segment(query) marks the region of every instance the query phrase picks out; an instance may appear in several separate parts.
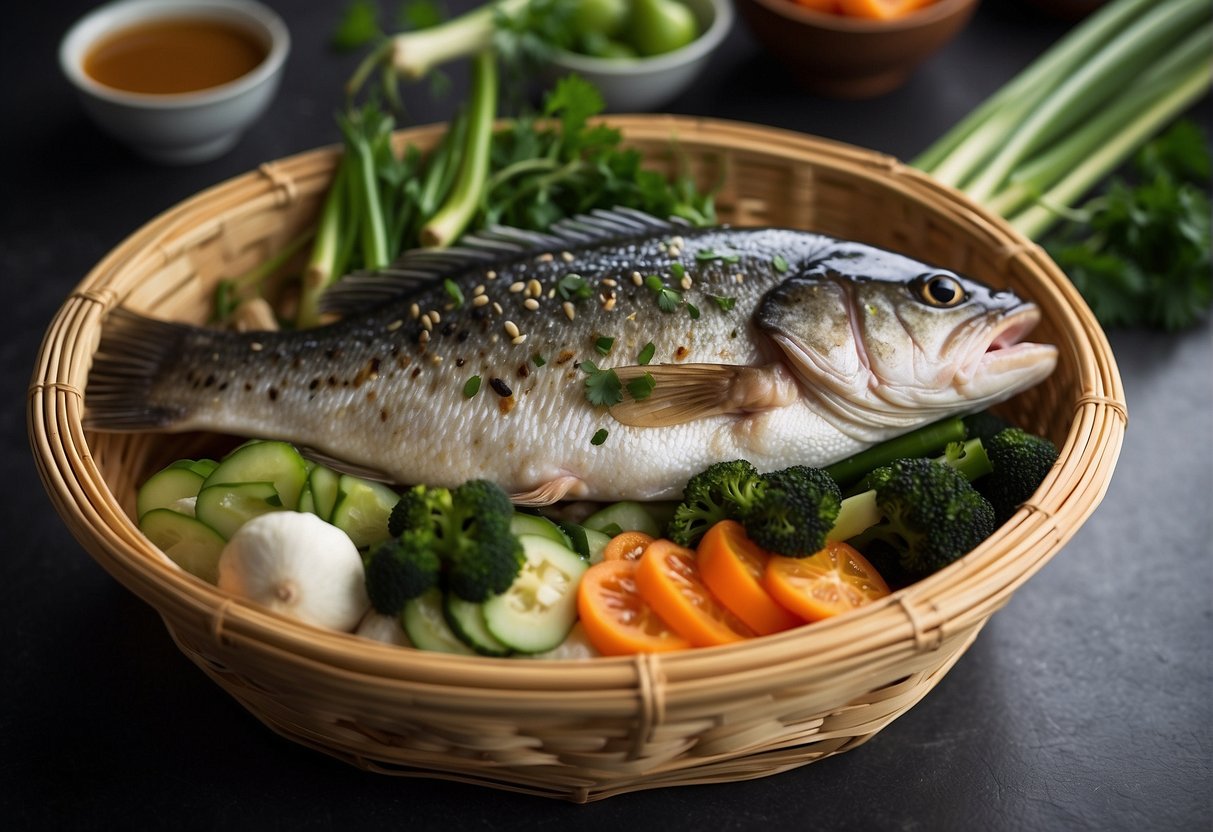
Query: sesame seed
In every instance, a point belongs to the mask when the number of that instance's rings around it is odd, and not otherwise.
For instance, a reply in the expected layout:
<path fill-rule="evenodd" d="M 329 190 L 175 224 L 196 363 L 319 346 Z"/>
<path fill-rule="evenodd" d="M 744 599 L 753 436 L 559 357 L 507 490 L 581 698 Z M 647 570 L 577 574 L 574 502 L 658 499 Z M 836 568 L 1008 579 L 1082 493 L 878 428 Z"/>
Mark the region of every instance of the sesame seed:
<path fill-rule="evenodd" d="M 506 320 L 503 325 L 504 330 L 513 338 L 519 336 L 519 330 L 516 324 L 510 320 Z"/>
<path fill-rule="evenodd" d="M 566 251 L 561 253 L 561 257 L 564 262 L 569 263 L 573 262 L 575 256 L 570 252 Z"/>
<path fill-rule="evenodd" d="M 512 293 L 517 293 L 522 292 L 526 288 L 526 284 L 522 281 L 516 281 L 510 285 L 509 290 Z"/>
<path fill-rule="evenodd" d="M 553 287 L 553 288 L 548 291 L 547 297 L 550 299 L 555 298 L 557 289 Z"/>
<path fill-rule="evenodd" d="M 263 344 L 259 342 L 250 342 L 250 349 L 253 351 L 261 351 L 263 348 Z"/>
<path fill-rule="evenodd" d="M 554 257 L 552 253 L 544 253 L 537 258 L 537 261 L 541 263 L 548 263 L 553 261 Z"/>
<path fill-rule="evenodd" d="M 397 319 L 388 324 L 386 328 L 388 332 L 394 332 L 401 328 L 403 324 L 403 320 Z"/>
<path fill-rule="evenodd" d="M 670 257 L 675 258 L 681 257 L 682 253 L 682 249 L 680 247 L 673 245 L 670 246 L 668 253 Z"/>
<path fill-rule="evenodd" d="M 512 339 L 511 343 L 514 345 L 519 345 L 525 342 L 527 338 L 527 334 L 519 334 Z"/>
<path fill-rule="evenodd" d="M 601 281 L 603 285 L 611 287 L 616 287 L 618 284 L 616 280 L 610 278 L 606 278 Z"/>
<path fill-rule="evenodd" d="M 434 325 L 440 323 L 441 319 L 438 310 L 432 310 L 428 313 Z"/>
<path fill-rule="evenodd" d="M 680 285 L 682 289 L 687 290 L 691 288 L 693 284 L 692 278 L 688 275 L 684 275 L 680 281 Z"/>
<path fill-rule="evenodd" d="M 562 309 L 569 320 L 574 320 L 576 312 L 574 306 L 571 302 L 565 301 L 562 305 Z"/>
<path fill-rule="evenodd" d="M 680 248 L 685 246 L 685 241 L 683 237 L 679 236 L 676 236 L 671 239 L 671 244 Z"/>
<path fill-rule="evenodd" d="M 512 395 L 512 391 L 506 382 L 500 378 L 495 377 L 490 380 L 490 387 L 500 396 L 504 398 Z"/>
<path fill-rule="evenodd" d="M 493 310 L 497 315 L 503 314 L 503 309 L 498 302 L 493 302 L 492 305 Z"/>
<path fill-rule="evenodd" d="M 420 316 L 420 309 L 418 303 L 413 303 L 410 307 L 409 313 L 411 318 L 416 319 Z"/>
<path fill-rule="evenodd" d="M 613 311 L 616 305 L 616 298 L 613 294 L 607 298 L 603 304 L 603 309 L 606 311 Z"/>
<path fill-rule="evenodd" d="M 420 319 L 420 322 L 423 328 L 427 332 L 433 328 L 433 323 L 429 313 L 423 314 Z"/>
<path fill-rule="evenodd" d="M 473 298 L 472 303 L 474 307 L 481 307 L 487 305 L 490 301 L 487 295 L 478 295 Z"/>
<path fill-rule="evenodd" d="M 633 271 L 631 275 L 631 279 L 634 285 L 639 286 L 643 285 L 644 280 L 642 275 L 637 271 Z"/>
<path fill-rule="evenodd" d="M 524 303 L 525 308 L 531 311 L 536 311 L 539 307 L 539 301 L 534 298 L 527 298 Z"/>
<path fill-rule="evenodd" d="M 542 296 L 543 292 L 542 284 L 536 279 L 531 279 L 527 285 L 527 290 L 529 296 L 536 297 Z"/>
<path fill-rule="evenodd" d="M 423 329 L 419 334 L 418 339 L 420 344 L 427 344 L 430 339 L 430 334 L 428 330 Z"/>
<path fill-rule="evenodd" d="M 431 363 L 435 364 L 435 365 L 443 363 L 443 357 L 440 355 L 434 354 L 436 355 L 431 356 Z"/>
<path fill-rule="evenodd" d="M 734 282 L 738 284 L 742 283 L 744 279 L 743 275 L 739 274 L 733 276 Z"/>
<path fill-rule="evenodd" d="M 473 290 L 473 296 L 479 296 L 484 294 L 485 290 L 485 286 L 482 284 L 478 284 Z"/>
<path fill-rule="evenodd" d="M 493 270 L 490 270 L 485 273 L 485 278 L 488 280 L 495 280 L 498 276 L 497 272 Z"/>

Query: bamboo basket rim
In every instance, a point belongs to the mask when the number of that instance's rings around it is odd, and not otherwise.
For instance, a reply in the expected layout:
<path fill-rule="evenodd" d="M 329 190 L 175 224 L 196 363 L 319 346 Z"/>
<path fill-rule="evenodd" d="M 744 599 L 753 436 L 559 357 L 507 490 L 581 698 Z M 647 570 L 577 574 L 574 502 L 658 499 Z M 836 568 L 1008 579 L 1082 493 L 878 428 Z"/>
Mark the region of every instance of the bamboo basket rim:
<path fill-rule="evenodd" d="M 630 115 L 606 118 L 629 142 L 658 147 L 674 143 L 685 153 L 701 146 L 790 153 L 929 205 L 934 214 L 980 238 L 1006 264 L 1041 274 L 1046 280 L 1035 291 L 1048 296 L 1058 333 L 1078 355 L 1080 386 L 1058 463 L 1033 499 L 993 536 L 956 563 L 873 604 L 826 622 L 728 646 L 574 662 L 467 657 L 409 650 L 306 625 L 232 597 L 175 567 L 142 536 L 99 471 L 81 423 L 84 383 L 104 313 L 123 300 L 142 277 L 174 258 L 176 252 L 215 231 L 215 225 L 270 206 L 290 204 L 325 181 L 340 151 L 335 144 L 277 160 L 209 188 L 155 216 L 105 256 L 67 298 L 46 333 L 28 393 L 28 429 L 39 472 L 55 507 L 88 550 L 120 581 L 159 611 L 176 638 L 173 620 L 203 621 L 216 646 L 265 652 L 285 666 L 343 678 L 367 678 L 422 699 L 440 697 L 451 712 L 481 713 L 487 695 L 497 698 L 511 712 L 541 714 L 558 702 L 567 713 L 636 714 L 651 732 L 674 703 L 690 708 L 711 703 L 725 689 L 735 696 L 758 691 L 781 674 L 861 673 L 907 649 L 926 654 L 974 635 L 987 618 L 1054 555 L 1093 511 L 1105 494 L 1123 439 L 1128 414 L 1119 375 L 1107 339 L 1079 294 L 1041 248 L 961 194 L 888 155 L 782 129 L 702 117 Z M 398 141 L 433 136 L 443 125 L 433 124 L 397 132 Z"/>

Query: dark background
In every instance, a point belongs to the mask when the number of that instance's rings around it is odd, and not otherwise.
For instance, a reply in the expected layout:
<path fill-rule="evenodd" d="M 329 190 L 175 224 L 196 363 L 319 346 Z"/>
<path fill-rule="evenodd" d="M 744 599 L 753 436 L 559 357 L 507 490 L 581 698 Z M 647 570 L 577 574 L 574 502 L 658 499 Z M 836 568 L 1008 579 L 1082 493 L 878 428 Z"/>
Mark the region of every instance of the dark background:
<path fill-rule="evenodd" d="M 288 22 L 294 41 L 283 87 L 273 107 L 230 155 L 192 168 L 157 168 L 138 160 L 87 123 L 56 62 L 57 40 L 91 4 L 84 2 L 21 3 L 0 26 L 0 162 L 4 167 L 0 219 L 0 275 L 8 302 L 0 345 L 3 546 L 0 585 L 0 817 L 10 829 L 396 828 L 537 829 L 1027 829 L 1174 830 L 1209 828 L 1213 707 L 1213 539 L 1212 344 L 1208 325 L 1181 335 L 1111 332 L 1130 404 L 1130 427 L 1117 472 L 1101 509 L 1050 564 L 1012 598 L 942 683 L 911 711 L 858 750 L 777 776 L 742 783 L 642 792 L 579 807 L 434 780 L 407 780 L 366 774 L 280 738 L 237 705 L 176 650 L 154 611 L 111 579 L 68 534 L 38 482 L 24 428 L 27 388 L 41 335 L 62 300 L 104 254 L 158 213 L 200 190 L 272 159 L 337 141 L 332 116 L 355 58 L 332 55 L 326 44 L 342 3 L 270 0 Z M 1010 0 L 987 0 L 966 31 L 895 94 L 857 103 L 805 95 L 759 48 L 741 21 L 698 84 L 667 109 L 787 127 L 910 158 L 1056 39 L 1068 25 Z M 409 94 L 418 122 L 446 118 L 454 105 L 416 89 Z M 1196 114 L 1208 127 L 1208 100 Z"/>

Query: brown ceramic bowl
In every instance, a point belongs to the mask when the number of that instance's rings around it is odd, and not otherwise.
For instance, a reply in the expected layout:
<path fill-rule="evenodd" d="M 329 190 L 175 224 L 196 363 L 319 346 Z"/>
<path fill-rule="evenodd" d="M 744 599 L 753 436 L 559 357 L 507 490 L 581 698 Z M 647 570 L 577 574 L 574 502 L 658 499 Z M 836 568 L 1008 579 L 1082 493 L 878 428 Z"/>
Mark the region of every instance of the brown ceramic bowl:
<path fill-rule="evenodd" d="M 790 71 L 801 85 L 814 92 L 835 97 L 864 98 L 884 94 L 903 84 L 918 65 L 949 41 L 966 25 L 979 0 L 942 0 L 895 21 L 876 21 L 812 11 L 791 0 L 737 0 L 738 11 L 756 37 L 774 57 Z"/>

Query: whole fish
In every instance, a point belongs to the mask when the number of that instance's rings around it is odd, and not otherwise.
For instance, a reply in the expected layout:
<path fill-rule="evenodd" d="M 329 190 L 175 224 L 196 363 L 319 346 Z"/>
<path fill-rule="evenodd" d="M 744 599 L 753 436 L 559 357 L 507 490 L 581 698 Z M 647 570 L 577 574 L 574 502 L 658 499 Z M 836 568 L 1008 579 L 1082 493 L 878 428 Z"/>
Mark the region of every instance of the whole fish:
<path fill-rule="evenodd" d="M 611 211 L 564 222 L 545 234 L 493 228 L 446 252 L 414 251 L 380 273 L 348 276 L 329 292 L 326 305 L 341 318 L 307 331 L 235 333 L 154 320 L 116 309 L 106 321 L 86 392 L 86 427 L 111 431 L 209 431 L 289 440 L 349 470 L 403 484 L 454 485 L 475 477 L 495 480 L 520 503 L 544 504 L 571 497 L 604 500 L 677 498 L 689 477 L 714 462 L 745 457 L 763 471 L 799 464 L 821 467 L 877 442 L 947 416 L 983 409 L 1043 380 L 1056 365 L 1056 348 L 1023 340 L 1039 319 L 1038 308 L 1016 296 L 901 255 L 812 233 L 778 228 L 693 229 L 629 211 Z"/>

